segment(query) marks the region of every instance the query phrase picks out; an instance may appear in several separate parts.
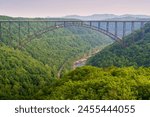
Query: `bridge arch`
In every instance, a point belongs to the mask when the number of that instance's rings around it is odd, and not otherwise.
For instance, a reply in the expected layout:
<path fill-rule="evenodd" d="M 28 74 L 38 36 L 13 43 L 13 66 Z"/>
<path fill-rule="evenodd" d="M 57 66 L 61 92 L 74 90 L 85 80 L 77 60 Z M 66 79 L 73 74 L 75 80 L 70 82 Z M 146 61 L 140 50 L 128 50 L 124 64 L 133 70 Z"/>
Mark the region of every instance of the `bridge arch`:
<path fill-rule="evenodd" d="M 23 40 L 22 43 L 19 44 L 20 47 L 24 46 L 29 42 L 34 39 L 37 38 L 42 37 L 40 36 L 50 31 L 53 31 L 61 28 L 72 27 L 72 26 L 79 27 L 87 28 L 101 33 L 109 37 L 113 40 L 118 42 L 118 43 L 122 44 L 122 39 L 114 34 L 110 32 L 107 31 L 107 30 L 93 26 L 92 26 L 85 24 L 80 23 L 82 24 L 77 23 L 79 24 L 71 23 L 67 23 L 69 24 L 61 24 L 53 26 L 50 26 L 43 29 L 31 35 L 26 39 Z"/>
<path fill-rule="evenodd" d="M 74 26 L 75 26 L 87 28 L 101 33 L 109 37 L 115 41 L 121 42 L 122 40 L 120 37 L 102 28 L 90 25 L 81 23 L 82 24 L 70 24 L 66 25 L 66 24 L 61 26 L 65 27 L 69 26 L 67 27 Z"/>
<path fill-rule="evenodd" d="M 33 39 L 37 37 L 41 37 L 43 34 L 57 29 L 62 28 L 73 26 L 82 27 L 97 31 L 104 34 L 105 35 L 109 36 L 112 39 L 122 44 L 123 44 L 122 37 L 126 36 L 126 33 L 132 33 L 135 29 L 136 31 L 137 24 L 135 23 L 139 23 L 139 29 L 143 27 L 145 23 L 150 22 L 149 20 L 128 21 L 87 21 L 75 20 L 71 20 L 67 19 L 69 20 L 0 20 L 0 41 L 5 41 L 6 37 L 6 35 L 3 34 L 3 32 L 9 32 L 7 33 L 7 37 L 14 39 L 13 38 L 13 34 L 18 34 L 18 36 L 17 40 L 15 39 L 13 40 L 17 41 L 18 45 L 18 46 L 22 46 L 27 43 L 31 41 Z M 113 33 L 110 31 L 113 29 L 109 30 L 112 22 L 114 26 Z M 33 24 L 36 23 L 40 23 L 37 28 L 39 30 L 34 30 L 36 25 Z M 118 34 L 120 30 L 121 31 L 123 32 L 121 36 L 119 38 Z M 104 22 L 106 24 L 105 26 L 106 28 L 101 27 L 101 24 L 102 26 Z M 122 23 L 122 27 L 120 28 L 118 24 L 121 23 Z M 130 28 L 131 31 L 127 31 L 127 27 Z M 22 37 L 22 33 L 24 35 L 25 33 L 25 37 Z M 130 23 L 130 27 L 127 26 L 129 25 L 126 25 Z M 96 26 L 95 24 L 96 22 Z"/>

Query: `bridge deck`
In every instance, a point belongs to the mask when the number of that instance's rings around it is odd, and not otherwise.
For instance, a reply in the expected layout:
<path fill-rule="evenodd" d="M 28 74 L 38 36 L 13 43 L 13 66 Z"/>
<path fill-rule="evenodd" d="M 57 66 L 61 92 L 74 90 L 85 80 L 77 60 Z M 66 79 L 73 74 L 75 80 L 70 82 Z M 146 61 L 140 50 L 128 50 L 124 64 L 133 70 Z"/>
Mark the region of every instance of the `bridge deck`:
<path fill-rule="evenodd" d="M 137 28 L 138 26 L 138 29 L 143 29 L 145 23 L 150 22 L 150 18 L 149 20 L 83 20 L 65 19 L 54 20 L 44 19 L 38 19 L 34 20 L 30 19 L 19 19 L 15 20 L 0 20 L 0 40 L 7 40 L 7 37 L 12 38 L 14 34 L 15 35 L 18 34 L 18 42 L 23 41 L 20 39 L 25 38 L 22 36 L 26 35 L 24 36 L 28 38 L 30 37 L 31 40 L 36 37 L 42 35 L 42 34 L 55 29 L 68 27 L 69 26 L 79 26 L 91 29 L 103 33 L 103 34 L 108 36 L 114 40 L 120 42 L 121 42 L 123 37 L 124 37 L 128 34 L 133 33 Z M 5 34 L 2 32 L 7 32 L 7 35 L 3 35 Z M 35 26 L 34 22 L 37 23 Z"/>
<path fill-rule="evenodd" d="M 0 20 L 0 22 L 150 22 L 150 18 L 149 20 Z"/>

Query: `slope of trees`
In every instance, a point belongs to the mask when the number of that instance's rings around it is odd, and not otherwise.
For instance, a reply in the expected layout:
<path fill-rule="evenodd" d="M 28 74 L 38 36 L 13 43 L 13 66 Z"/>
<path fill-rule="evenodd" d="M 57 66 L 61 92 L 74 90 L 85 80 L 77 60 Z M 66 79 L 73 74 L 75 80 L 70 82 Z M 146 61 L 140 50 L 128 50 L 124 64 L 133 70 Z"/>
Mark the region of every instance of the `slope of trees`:
<path fill-rule="evenodd" d="M 150 68 L 146 68 L 142 67 L 138 68 L 130 67 L 120 68 L 112 67 L 103 69 L 89 66 L 85 66 L 85 67 L 78 68 L 68 74 L 62 79 L 53 85 L 52 88 L 48 88 L 48 87 L 45 89 L 49 89 L 43 95 L 45 96 L 44 99 L 60 99 L 64 100 L 73 99 L 78 100 L 76 99 L 83 100 L 111 100 L 117 99 L 115 100 L 121 100 L 142 99 L 142 100 L 146 99 L 150 99 Z M 39 96 L 37 97 L 41 97 L 43 96 Z"/>
<path fill-rule="evenodd" d="M 96 55 L 89 60 L 88 63 L 89 64 L 100 67 L 117 66 L 117 67 L 130 66 L 150 66 L 150 24 L 146 24 L 146 25 L 143 30 L 139 30 L 133 33 L 125 38 L 124 41 L 126 47 L 122 47 L 122 45 L 117 43 L 115 43 L 108 47 L 104 49 Z"/>
<path fill-rule="evenodd" d="M 34 59 L 28 54 L 22 52 L 18 50 L 15 50 L 4 45 L 5 44 L 0 44 L 0 99 L 19 99 L 17 98 L 26 99 L 33 99 L 31 98 L 34 94 L 34 93 L 39 91 L 41 87 L 42 87 L 49 83 L 52 79 L 51 74 L 51 70 L 49 66 L 47 66 L 40 62 Z"/>
<path fill-rule="evenodd" d="M 150 98 L 150 68 L 146 68 L 142 67 L 138 68 L 130 67 L 119 68 L 113 67 L 105 68 L 105 69 L 88 66 L 83 67 L 79 68 L 67 74 L 61 79 L 50 79 L 44 78 L 45 76 L 43 75 L 40 77 L 38 72 L 38 76 L 31 76 L 28 78 L 27 74 L 23 74 L 24 73 L 21 68 L 17 73 L 21 73 L 21 75 L 16 75 L 14 71 L 13 73 L 16 77 L 11 76 L 6 78 L 1 78 L 0 97 L 2 99 L 36 99 L 65 100 L 119 100 L 149 100 Z"/>

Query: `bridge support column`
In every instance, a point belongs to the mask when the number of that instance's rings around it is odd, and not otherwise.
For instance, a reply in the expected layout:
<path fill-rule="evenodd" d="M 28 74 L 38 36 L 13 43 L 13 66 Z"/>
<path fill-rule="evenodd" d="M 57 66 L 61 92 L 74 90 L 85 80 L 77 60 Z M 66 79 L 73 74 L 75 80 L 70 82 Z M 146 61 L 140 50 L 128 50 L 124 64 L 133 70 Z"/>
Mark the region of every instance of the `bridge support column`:
<path fill-rule="evenodd" d="M 18 24 L 18 36 L 20 41 L 21 37 L 20 31 L 21 25 L 19 21 Z"/>
<path fill-rule="evenodd" d="M 123 25 L 123 39 L 125 37 L 126 33 L 126 22 L 124 20 Z"/>
<path fill-rule="evenodd" d="M 81 21 L 81 26 L 83 26 L 83 21 Z"/>
<path fill-rule="evenodd" d="M 141 30 L 144 26 L 144 22 L 142 20 L 141 25 Z"/>
<path fill-rule="evenodd" d="M 0 21 L 0 42 L 2 38 L 2 23 Z"/>
<path fill-rule="evenodd" d="M 106 29 L 108 33 L 109 31 L 109 21 L 107 21 L 106 24 Z"/>
<path fill-rule="evenodd" d="M 28 20 L 27 24 L 28 32 L 28 36 L 30 33 L 30 22 Z M 21 21 L 20 23 L 20 30 L 21 28 Z"/>
<path fill-rule="evenodd" d="M 27 24 L 28 22 L 27 26 L 28 24 L 28 36 L 30 33 L 30 22 L 28 20 Z"/>
<path fill-rule="evenodd" d="M 64 27 L 66 27 L 66 21 L 64 21 Z"/>
<path fill-rule="evenodd" d="M 134 23 L 136 22 L 132 21 L 131 24 L 131 31 L 133 34 L 134 30 Z"/>
<path fill-rule="evenodd" d="M 90 20 L 90 28 L 92 26 L 92 22 Z"/>
<path fill-rule="evenodd" d="M 123 46 L 126 46 L 124 38 L 126 34 L 126 22 L 124 20 L 123 25 L 123 35 L 122 39 L 123 43 Z"/>
<path fill-rule="evenodd" d="M 119 35 L 118 34 L 117 30 L 118 26 L 117 22 L 115 22 L 115 36 Z"/>
<path fill-rule="evenodd" d="M 13 41 L 12 36 L 12 23 L 14 22 L 9 21 L 9 25 L 8 30 L 9 34 L 8 32 L 10 40 L 9 42 L 8 40 L 8 44 L 11 45 L 12 43 L 12 39 Z"/>
<path fill-rule="evenodd" d="M 134 23 L 136 22 L 132 21 L 131 24 L 131 33 L 135 32 L 134 31 Z M 132 38 L 133 44 L 134 42 L 134 33 Z"/>
<path fill-rule="evenodd" d="M 9 22 L 9 29 L 8 30 L 10 35 L 11 33 L 11 22 Z"/>
<path fill-rule="evenodd" d="M 36 25 L 37 25 L 36 28 L 38 31 L 39 27 L 39 22 L 37 20 Z"/>
<path fill-rule="evenodd" d="M 98 29 L 102 28 L 101 27 L 101 22 L 99 20 L 98 25 Z"/>
<path fill-rule="evenodd" d="M 45 22 L 45 26 L 47 29 L 48 25 L 48 22 L 46 20 Z"/>
<path fill-rule="evenodd" d="M 57 26 L 57 22 L 55 20 L 54 24 L 55 28 Z"/>
<path fill-rule="evenodd" d="M 144 22 L 142 20 L 141 25 L 142 37 L 143 40 L 144 38 Z"/>

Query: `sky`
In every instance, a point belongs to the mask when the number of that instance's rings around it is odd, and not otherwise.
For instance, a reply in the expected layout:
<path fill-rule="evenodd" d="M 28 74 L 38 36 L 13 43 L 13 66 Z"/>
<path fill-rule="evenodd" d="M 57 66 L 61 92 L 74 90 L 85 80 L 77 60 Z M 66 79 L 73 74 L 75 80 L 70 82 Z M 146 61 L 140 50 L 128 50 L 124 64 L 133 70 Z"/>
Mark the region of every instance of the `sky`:
<path fill-rule="evenodd" d="M 4 15 L 18 17 L 59 17 L 69 15 L 80 15 L 85 16 L 95 14 L 114 14 L 118 15 L 129 14 L 137 14 L 150 15 L 150 0 L 0 0 L 0 15 Z"/>

